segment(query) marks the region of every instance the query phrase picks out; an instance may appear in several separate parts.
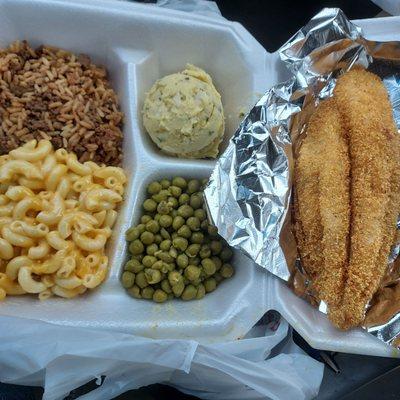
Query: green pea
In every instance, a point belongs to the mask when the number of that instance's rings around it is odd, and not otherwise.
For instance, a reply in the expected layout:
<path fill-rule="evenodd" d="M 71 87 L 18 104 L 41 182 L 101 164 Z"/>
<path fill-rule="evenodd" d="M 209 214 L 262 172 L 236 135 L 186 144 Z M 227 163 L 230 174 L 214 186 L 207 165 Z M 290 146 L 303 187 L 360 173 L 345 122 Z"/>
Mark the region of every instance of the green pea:
<path fill-rule="evenodd" d="M 211 250 L 209 246 L 205 244 L 202 246 L 200 250 L 199 255 L 202 259 L 207 258 L 211 256 Z"/>
<path fill-rule="evenodd" d="M 203 199 L 201 195 L 197 194 L 193 194 L 190 198 L 190 202 L 189 203 L 191 207 L 195 210 L 199 209 L 201 208 L 203 203 Z"/>
<path fill-rule="evenodd" d="M 217 240 L 212 240 L 210 244 L 210 248 L 213 255 L 219 255 L 222 250 L 223 246 L 221 242 Z"/>
<path fill-rule="evenodd" d="M 168 280 L 167 279 L 163 279 L 165 280 L 161 281 L 161 289 L 168 294 L 171 293 L 172 293 L 172 289 L 170 284 Z"/>
<path fill-rule="evenodd" d="M 205 295 L 206 291 L 204 286 L 203 284 L 199 284 L 197 287 L 196 299 L 202 299 Z"/>
<path fill-rule="evenodd" d="M 195 217 L 189 217 L 186 222 L 186 223 L 192 231 L 199 231 L 200 229 L 200 220 Z"/>
<path fill-rule="evenodd" d="M 187 193 L 183 193 L 179 198 L 178 201 L 180 205 L 184 205 L 189 203 L 190 199 L 190 197 Z"/>
<path fill-rule="evenodd" d="M 223 276 L 218 272 L 216 272 L 213 276 L 213 277 L 216 281 L 217 285 L 218 284 L 224 280 Z"/>
<path fill-rule="evenodd" d="M 159 220 L 161 216 L 161 215 L 157 213 L 156 215 L 155 213 L 154 220 L 157 222 L 159 222 Z"/>
<path fill-rule="evenodd" d="M 197 244 L 202 244 L 204 240 L 204 234 L 200 232 L 193 232 L 190 239 L 192 243 Z"/>
<path fill-rule="evenodd" d="M 201 264 L 206 275 L 209 276 L 213 275 L 216 271 L 216 267 L 213 261 L 209 258 L 206 258 L 201 261 Z"/>
<path fill-rule="evenodd" d="M 159 234 L 156 234 L 154 237 L 154 241 L 156 245 L 158 245 L 163 241 L 163 237 Z"/>
<path fill-rule="evenodd" d="M 137 228 L 139 232 L 139 235 L 143 233 L 145 230 L 145 224 L 141 224 L 143 223 L 139 224 L 136 226 L 136 230 Z"/>
<path fill-rule="evenodd" d="M 127 271 L 124 271 L 121 277 L 121 281 L 122 285 L 124 288 L 128 288 L 132 287 L 135 282 L 135 274 L 131 272 Z"/>
<path fill-rule="evenodd" d="M 224 261 L 228 261 L 232 258 L 233 254 L 232 250 L 230 248 L 226 247 L 221 251 L 220 256 L 221 260 Z"/>
<path fill-rule="evenodd" d="M 201 185 L 199 181 L 195 179 L 193 179 L 189 181 L 187 185 L 187 192 L 188 194 L 192 194 L 199 191 Z"/>
<path fill-rule="evenodd" d="M 215 256 L 211 257 L 211 259 L 214 263 L 216 267 L 217 272 L 221 267 L 222 265 L 222 263 L 221 259 Z"/>
<path fill-rule="evenodd" d="M 206 219 L 202 221 L 201 224 L 201 229 L 208 232 L 208 228 L 209 224 L 207 220 L 208 219 Z"/>
<path fill-rule="evenodd" d="M 144 249 L 143 243 L 140 240 L 136 239 L 129 245 L 129 251 L 134 255 L 138 255 L 142 253 L 143 253 Z"/>
<path fill-rule="evenodd" d="M 145 272 L 144 271 L 140 271 L 136 276 L 135 281 L 136 285 L 140 287 L 142 289 L 147 286 L 148 286 L 148 282 L 146 278 Z"/>
<path fill-rule="evenodd" d="M 171 184 L 171 183 L 168 179 L 164 179 L 160 181 L 160 183 L 163 189 L 168 189 Z"/>
<path fill-rule="evenodd" d="M 190 284 L 186 286 L 181 296 L 181 299 L 185 301 L 193 300 L 196 296 L 197 292 L 197 289 L 192 285 Z"/>
<path fill-rule="evenodd" d="M 144 269 L 144 267 L 140 262 L 140 261 L 133 259 L 131 259 L 125 264 L 124 269 L 125 271 L 129 271 L 135 273 L 137 273 Z"/>
<path fill-rule="evenodd" d="M 177 216 L 178 216 L 177 210 L 173 209 L 170 214 L 173 219 Z"/>
<path fill-rule="evenodd" d="M 173 221 L 172 217 L 169 215 L 162 215 L 160 218 L 159 222 L 160 226 L 166 228 L 171 226 Z"/>
<path fill-rule="evenodd" d="M 178 215 L 182 216 L 184 218 L 188 218 L 192 216 L 193 216 L 194 212 L 193 208 L 190 206 L 186 204 L 182 205 L 178 208 Z"/>
<path fill-rule="evenodd" d="M 203 186 L 204 186 L 208 184 L 208 180 L 210 179 L 207 178 L 205 178 L 201 180 L 202 187 Z"/>
<path fill-rule="evenodd" d="M 185 252 L 189 257 L 194 257 L 199 253 L 200 249 L 200 244 L 192 244 L 188 246 Z"/>
<path fill-rule="evenodd" d="M 176 258 L 177 258 L 178 254 L 179 254 L 177 250 L 173 247 L 171 248 L 170 248 L 169 252 L 168 252 L 171 257 Z"/>
<path fill-rule="evenodd" d="M 143 204 L 143 208 L 148 212 L 153 212 L 155 211 L 157 207 L 157 203 L 152 199 L 146 199 Z"/>
<path fill-rule="evenodd" d="M 183 225 L 177 232 L 179 236 L 183 237 L 187 239 L 191 237 L 191 233 L 192 233 L 190 229 L 187 225 Z"/>
<path fill-rule="evenodd" d="M 161 237 L 164 239 L 171 239 L 171 237 L 169 233 L 165 228 L 161 228 L 160 231 Z"/>
<path fill-rule="evenodd" d="M 142 289 L 141 293 L 143 298 L 149 300 L 153 298 L 153 296 L 155 289 L 150 286 L 148 286 L 143 289 Z"/>
<path fill-rule="evenodd" d="M 131 241 L 135 240 L 139 238 L 140 234 L 139 230 L 135 227 L 132 227 L 126 231 L 126 239 L 127 241 Z"/>
<path fill-rule="evenodd" d="M 174 270 L 175 270 L 175 264 L 173 263 L 164 263 L 164 268 L 163 266 L 162 272 L 166 274 Z"/>
<path fill-rule="evenodd" d="M 155 284 L 160 282 L 162 278 L 161 272 L 159 270 L 151 268 L 149 268 L 144 271 L 146 279 L 149 284 Z"/>
<path fill-rule="evenodd" d="M 168 203 L 168 202 L 164 200 L 160 202 L 157 207 L 157 212 L 162 215 L 164 215 L 169 214 L 172 208 Z M 159 223 L 161 220 L 162 216 L 160 216 L 160 218 Z M 161 223 L 160 224 L 161 226 Z"/>
<path fill-rule="evenodd" d="M 232 277 L 234 273 L 234 269 L 233 269 L 232 265 L 226 263 L 222 265 L 220 272 L 223 278 L 228 278 Z"/>
<path fill-rule="evenodd" d="M 172 290 L 175 296 L 176 297 L 180 297 L 182 294 L 185 288 L 185 285 L 182 279 L 181 281 L 172 286 Z"/>
<path fill-rule="evenodd" d="M 153 264 L 157 261 L 157 258 L 153 256 L 145 255 L 142 261 L 142 264 L 147 268 L 151 268 Z"/>
<path fill-rule="evenodd" d="M 203 208 L 199 208 L 194 211 L 194 216 L 200 220 L 201 222 L 207 219 L 207 215 L 205 210 Z"/>
<path fill-rule="evenodd" d="M 168 297 L 166 293 L 162 290 L 160 289 L 156 289 L 153 295 L 153 301 L 158 302 L 156 303 L 161 303 L 166 301 Z"/>
<path fill-rule="evenodd" d="M 192 265 L 188 265 L 185 269 L 184 273 L 185 277 L 191 281 L 193 281 L 199 278 L 201 270 L 196 266 Z"/>
<path fill-rule="evenodd" d="M 140 289 L 137 285 L 133 285 L 130 289 L 127 290 L 128 294 L 137 299 L 141 299 L 142 298 Z"/>
<path fill-rule="evenodd" d="M 177 233 L 178 232 L 172 232 L 171 234 L 171 238 L 172 240 L 179 236 Z"/>
<path fill-rule="evenodd" d="M 164 266 L 164 262 L 161 260 L 159 260 L 155 262 L 152 266 L 153 269 L 161 270 L 162 271 Z"/>
<path fill-rule="evenodd" d="M 208 231 L 209 235 L 213 237 L 217 236 L 218 232 L 218 231 L 217 227 L 213 226 L 214 225 L 209 225 L 208 227 Z"/>
<path fill-rule="evenodd" d="M 173 208 L 177 208 L 179 205 L 179 204 L 178 200 L 174 197 L 169 197 L 167 200 L 168 204 Z M 172 214 L 174 211 L 176 210 L 172 210 Z"/>
<path fill-rule="evenodd" d="M 188 246 L 188 242 L 186 238 L 178 236 L 174 239 L 173 240 L 173 246 L 177 249 L 183 251 L 181 252 L 185 251 Z"/>
<path fill-rule="evenodd" d="M 217 286 L 216 280 L 213 278 L 208 278 L 203 282 L 205 289 L 207 293 L 211 292 L 215 290 Z"/>
<path fill-rule="evenodd" d="M 179 254 L 176 259 L 176 263 L 178 267 L 182 269 L 187 267 L 189 262 L 189 259 L 186 254 Z"/>
<path fill-rule="evenodd" d="M 180 282 L 183 282 L 183 279 L 181 275 L 178 271 L 170 271 L 168 275 L 168 280 L 171 286 L 173 286 Z"/>
<path fill-rule="evenodd" d="M 143 254 L 138 254 L 140 255 L 132 255 L 132 256 L 131 258 L 139 261 L 140 262 L 141 262 L 144 256 Z"/>
<path fill-rule="evenodd" d="M 146 230 L 154 234 L 158 233 L 160 228 L 160 226 L 158 222 L 154 220 L 151 220 L 146 223 Z"/>
<path fill-rule="evenodd" d="M 171 242 L 172 244 L 171 240 L 167 239 L 166 239 L 161 242 L 159 248 L 160 246 L 160 250 L 165 251 L 169 251 L 169 250 L 171 246 Z"/>
<path fill-rule="evenodd" d="M 154 181 L 149 184 L 147 188 L 147 192 L 152 195 L 159 193 L 159 192 L 162 188 L 161 184 L 158 182 Z"/>
<path fill-rule="evenodd" d="M 141 223 L 146 224 L 153 219 L 152 218 L 150 215 L 145 214 L 145 216 L 144 214 L 141 218 Z"/>
<path fill-rule="evenodd" d="M 183 226 L 185 222 L 184 218 L 178 215 L 179 216 L 174 217 L 172 224 L 172 228 L 176 231 L 177 231 Z"/>
<path fill-rule="evenodd" d="M 185 189 L 187 187 L 187 183 L 185 179 L 181 177 L 174 177 L 172 181 L 172 185 L 176 186 L 182 189 Z"/>
<path fill-rule="evenodd" d="M 198 257 L 192 257 L 194 258 L 190 258 L 190 264 L 192 264 L 198 266 L 200 265 L 201 261 L 202 260 Z"/>
<path fill-rule="evenodd" d="M 174 259 L 168 252 L 164 252 L 162 251 L 158 253 L 156 253 L 156 257 L 160 259 L 161 260 L 166 263 L 170 263 L 174 261 Z"/>
<path fill-rule="evenodd" d="M 170 186 L 169 190 L 170 190 L 171 195 L 176 198 L 180 198 L 179 197 L 182 193 L 182 189 L 180 187 L 176 186 Z"/>
<path fill-rule="evenodd" d="M 159 203 L 163 201 L 166 201 L 170 195 L 169 191 L 163 189 L 158 193 L 154 195 L 151 196 L 152 201 L 154 201 L 157 203 Z"/>
<path fill-rule="evenodd" d="M 196 279 L 191 281 L 191 285 L 192 284 L 197 288 L 200 283 L 201 285 L 202 280 L 200 276 L 199 278 Z"/>
<path fill-rule="evenodd" d="M 144 245 L 149 245 L 153 243 L 154 241 L 154 234 L 150 232 L 146 231 L 141 234 L 140 239 Z"/>

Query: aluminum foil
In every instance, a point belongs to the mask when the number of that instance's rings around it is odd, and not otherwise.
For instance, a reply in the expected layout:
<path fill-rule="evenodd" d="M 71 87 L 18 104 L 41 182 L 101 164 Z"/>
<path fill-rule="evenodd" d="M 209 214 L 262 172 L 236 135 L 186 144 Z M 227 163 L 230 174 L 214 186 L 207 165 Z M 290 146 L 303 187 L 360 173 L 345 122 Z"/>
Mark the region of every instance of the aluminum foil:
<path fill-rule="evenodd" d="M 309 118 L 319 101 L 332 95 L 337 76 L 356 65 L 362 65 L 380 76 L 384 81 L 390 96 L 397 125 L 400 129 L 400 42 L 373 42 L 365 39 L 360 28 L 349 21 L 340 9 L 329 8 L 323 10 L 279 49 L 280 59 L 291 72 L 291 79 L 274 86 L 259 100 L 240 125 L 215 167 L 205 192 L 206 202 L 210 217 L 228 243 L 243 252 L 261 266 L 282 279 L 291 283 L 298 282 L 310 301 L 326 314 L 326 304 L 317 300 L 307 288 L 307 278 L 297 258 L 296 244 L 291 230 L 291 201 L 293 158 Z M 400 282 L 400 272 L 395 261 L 399 253 L 399 246 L 395 246 L 390 257 L 385 283 L 369 305 L 364 329 L 386 343 L 399 346 L 397 338 L 400 333 Z M 392 308 L 390 313 L 386 312 L 387 304 L 395 304 L 398 309 Z"/>

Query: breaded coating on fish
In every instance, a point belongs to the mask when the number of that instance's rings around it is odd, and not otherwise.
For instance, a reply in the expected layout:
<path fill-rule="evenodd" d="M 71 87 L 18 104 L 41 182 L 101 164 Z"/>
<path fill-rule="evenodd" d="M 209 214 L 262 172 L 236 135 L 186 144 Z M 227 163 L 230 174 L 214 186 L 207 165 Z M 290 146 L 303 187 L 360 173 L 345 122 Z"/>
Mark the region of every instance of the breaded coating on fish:
<path fill-rule="evenodd" d="M 392 108 L 383 82 L 375 74 L 359 69 L 355 69 L 346 73 L 338 79 L 334 92 L 335 99 L 347 130 L 351 168 L 350 200 L 351 211 L 350 256 L 342 302 L 341 306 L 332 310 L 330 317 L 333 323 L 344 330 L 359 325 L 364 318 L 366 305 L 374 294 L 386 270 L 389 252 L 395 233 L 398 212 L 399 186 L 396 177 L 399 167 L 399 140 L 392 113 Z M 337 195 L 332 191 L 332 197 Z"/>
<path fill-rule="evenodd" d="M 302 144 L 296 161 L 295 176 L 295 206 L 296 236 L 303 266 L 312 279 L 314 288 L 317 292 L 319 297 L 331 307 L 338 305 L 343 291 L 345 273 L 348 260 L 348 236 L 350 220 L 349 180 L 350 166 L 347 141 L 340 114 L 333 99 L 327 99 L 320 104 L 310 119 L 307 131 L 307 135 Z"/>

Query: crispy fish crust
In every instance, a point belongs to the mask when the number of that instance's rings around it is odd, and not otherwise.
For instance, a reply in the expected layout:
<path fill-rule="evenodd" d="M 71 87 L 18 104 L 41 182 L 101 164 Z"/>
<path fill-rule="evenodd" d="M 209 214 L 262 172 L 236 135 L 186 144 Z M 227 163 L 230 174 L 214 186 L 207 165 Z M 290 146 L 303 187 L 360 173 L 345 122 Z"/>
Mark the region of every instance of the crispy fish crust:
<path fill-rule="evenodd" d="M 302 143 L 296 163 L 295 174 L 295 205 L 296 235 L 300 254 L 304 268 L 313 280 L 313 284 L 320 298 L 333 307 L 339 304 L 344 285 L 345 272 L 348 259 L 348 235 L 350 219 L 349 194 L 349 178 L 350 164 L 346 136 L 342 124 L 341 116 L 333 99 L 329 99 L 320 103 L 310 120 L 306 137 Z"/>
<path fill-rule="evenodd" d="M 332 309 L 330 316 L 333 323 L 340 328 L 345 329 L 359 325 L 364 318 L 366 305 L 377 289 L 386 269 L 389 251 L 395 234 L 396 219 L 398 214 L 399 187 L 398 182 L 399 156 L 399 140 L 396 127 L 393 120 L 392 109 L 387 92 L 382 82 L 376 75 L 360 69 L 355 69 L 339 78 L 333 94 L 347 129 L 351 169 L 350 199 L 351 209 L 350 254 L 345 286 L 340 306 Z M 337 195 L 332 191 L 332 197 Z"/>
<path fill-rule="evenodd" d="M 321 103 L 310 120 L 307 135 L 302 144 L 295 166 L 295 231 L 302 264 L 311 278 L 317 293 L 328 305 L 329 317 L 336 327 L 347 329 L 359 325 L 364 319 L 366 306 L 376 291 L 386 270 L 389 252 L 396 233 L 396 220 L 400 210 L 400 143 L 392 113 L 392 109 L 387 92 L 382 82 L 377 76 L 362 69 L 354 69 L 338 79 L 333 98 Z"/>

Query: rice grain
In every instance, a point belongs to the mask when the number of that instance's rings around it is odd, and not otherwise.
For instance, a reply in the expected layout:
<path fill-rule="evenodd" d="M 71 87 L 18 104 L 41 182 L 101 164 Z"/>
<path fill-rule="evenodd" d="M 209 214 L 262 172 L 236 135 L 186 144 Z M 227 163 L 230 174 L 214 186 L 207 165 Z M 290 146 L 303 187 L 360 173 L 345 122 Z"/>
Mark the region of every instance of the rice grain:
<path fill-rule="evenodd" d="M 117 96 L 109 83 L 105 69 L 92 63 L 87 55 L 77 56 L 67 51 L 49 46 L 41 46 L 35 50 L 25 41 L 16 41 L 0 51 L 0 156 L 34 138 L 39 140 L 48 137 L 56 148 L 64 147 L 68 150 L 76 153 L 80 161 L 91 160 L 112 165 L 120 165 L 122 160 L 122 128 L 123 115 L 120 109 Z"/>

